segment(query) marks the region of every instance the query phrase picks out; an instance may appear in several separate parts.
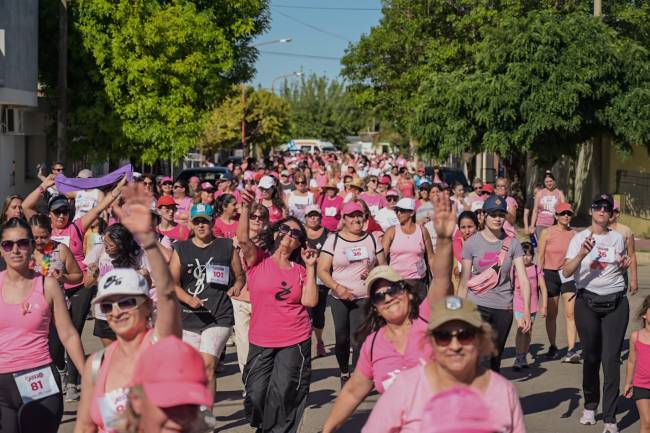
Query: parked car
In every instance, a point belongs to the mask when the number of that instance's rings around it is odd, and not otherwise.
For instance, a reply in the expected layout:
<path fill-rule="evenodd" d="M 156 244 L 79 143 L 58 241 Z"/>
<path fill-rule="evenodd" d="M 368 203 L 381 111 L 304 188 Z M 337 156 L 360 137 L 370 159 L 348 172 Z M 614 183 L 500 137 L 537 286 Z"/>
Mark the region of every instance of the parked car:
<path fill-rule="evenodd" d="M 313 154 L 317 151 L 323 153 L 336 152 L 337 148 L 330 142 L 313 139 L 295 139 L 297 140 L 292 140 L 286 145 L 282 149 L 289 152 L 300 152 Z"/>
<path fill-rule="evenodd" d="M 220 178 L 225 174 L 230 172 L 226 167 L 220 166 L 213 167 L 199 167 L 184 169 L 177 175 L 176 180 L 180 180 L 188 182 L 191 177 L 196 176 L 200 178 L 200 182 L 207 181 L 213 183 Z"/>
<path fill-rule="evenodd" d="M 448 185 L 453 186 L 457 182 L 463 185 L 466 192 L 471 191 L 471 187 L 469 182 L 463 171 L 459 169 L 446 167 L 441 167 L 441 172 L 443 176 L 444 180 Z M 425 166 L 425 175 L 431 178 L 433 177 L 433 166 Z"/>

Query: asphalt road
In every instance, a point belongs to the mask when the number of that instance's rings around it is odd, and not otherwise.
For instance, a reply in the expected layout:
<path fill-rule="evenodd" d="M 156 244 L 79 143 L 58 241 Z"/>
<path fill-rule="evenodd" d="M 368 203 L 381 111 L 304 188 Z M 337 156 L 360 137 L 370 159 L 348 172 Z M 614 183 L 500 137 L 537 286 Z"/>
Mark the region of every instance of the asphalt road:
<path fill-rule="evenodd" d="M 602 420 L 597 415 L 598 424 L 594 426 L 581 426 L 578 421 L 582 410 L 581 379 L 582 365 L 563 364 L 559 361 L 546 361 L 539 356 L 528 370 L 516 373 L 511 368 L 514 357 L 514 327 L 508 340 L 501 373 L 514 382 L 519 392 L 529 433 L 562 433 L 566 432 L 599 433 L 603 430 Z M 338 371 L 333 353 L 334 337 L 331 316 L 327 312 L 325 338 L 330 355 L 324 358 L 314 360 L 310 394 L 300 433 L 316 433 L 320 431 L 339 389 Z M 228 347 L 225 368 L 218 376 L 215 412 L 218 422 L 218 433 L 253 433 L 254 429 L 249 427 L 243 416 L 242 385 L 234 347 Z M 640 428 L 636 408 L 633 401 L 621 398 L 618 407 L 618 424 L 622 432 L 638 432 Z M 632 319 L 644 297 L 650 295 L 650 266 L 639 267 L 640 290 L 637 295 L 630 298 L 631 318 L 627 334 L 641 325 Z M 339 432 L 343 433 L 359 432 L 378 395 L 371 395 L 359 408 L 356 413 Z M 541 321 L 533 326 L 532 354 L 542 354 L 548 349 L 544 325 Z M 72 433 L 74 426 L 76 403 L 66 403 L 64 419 L 59 433 Z M 88 321 L 84 330 L 83 342 L 87 352 L 99 349 L 99 341 L 91 335 L 93 321 Z M 558 322 L 558 344 L 563 352 L 566 348 L 566 340 L 563 316 L 561 310 Z M 625 362 L 621 366 L 621 391 L 625 378 Z M 626 358 L 628 341 L 626 337 L 624 357 Z"/>

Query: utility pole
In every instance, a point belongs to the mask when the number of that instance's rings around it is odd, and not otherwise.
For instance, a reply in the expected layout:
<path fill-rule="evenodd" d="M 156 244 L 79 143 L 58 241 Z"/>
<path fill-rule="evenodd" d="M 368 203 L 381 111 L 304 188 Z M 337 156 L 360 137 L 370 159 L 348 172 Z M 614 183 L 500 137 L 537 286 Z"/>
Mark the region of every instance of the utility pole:
<path fill-rule="evenodd" d="M 594 0 L 594 16 L 597 17 L 601 17 L 602 15 L 602 0 Z"/>
<path fill-rule="evenodd" d="M 58 80 L 57 85 L 58 89 L 57 126 L 57 150 L 56 155 L 57 161 L 63 161 L 65 147 L 67 143 L 67 60 L 68 38 L 68 0 L 59 0 L 59 24 L 58 28 L 59 32 L 58 49 Z"/>
<path fill-rule="evenodd" d="M 246 130 L 246 111 L 247 107 L 246 90 L 246 84 L 242 82 L 241 86 L 242 96 L 242 109 L 241 132 L 241 138 L 242 148 L 245 157 L 248 156 L 252 156 L 249 151 L 247 147 Z"/>

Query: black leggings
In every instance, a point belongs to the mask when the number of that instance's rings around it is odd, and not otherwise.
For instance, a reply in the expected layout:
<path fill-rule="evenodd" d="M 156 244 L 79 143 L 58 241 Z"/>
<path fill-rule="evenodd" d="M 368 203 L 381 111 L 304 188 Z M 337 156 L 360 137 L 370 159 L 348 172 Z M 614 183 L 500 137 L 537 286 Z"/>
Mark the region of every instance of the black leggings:
<path fill-rule="evenodd" d="M 513 320 L 513 310 L 507 310 L 497 309 L 481 306 L 477 306 L 484 321 L 488 323 L 492 326 L 497 351 L 497 355 L 490 358 L 490 369 L 498 373 L 500 370 L 501 359 Z"/>
<path fill-rule="evenodd" d="M 324 330 L 325 322 L 325 312 L 327 304 L 327 297 L 329 290 L 326 286 L 318 285 L 318 302 L 317 306 L 309 309 L 310 316 L 312 321 L 312 326 L 317 329 Z"/>
<path fill-rule="evenodd" d="M 330 296 L 330 304 L 335 330 L 335 354 L 340 370 L 344 375 L 354 370 L 359 357 L 361 342 L 357 342 L 354 335 L 364 318 L 364 307 L 367 299 L 359 299 L 352 301 L 344 301 Z M 353 350 L 352 355 L 352 362 L 351 369 L 349 364 L 351 346 Z"/>
<path fill-rule="evenodd" d="M 616 405 L 619 394 L 620 376 L 620 360 L 621 352 L 629 317 L 629 304 L 627 298 L 623 297 L 614 310 L 606 314 L 593 312 L 581 294 L 575 299 L 575 320 L 578 333 L 582 345 L 583 367 L 583 390 L 585 401 L 585 409 L 596 410 L 600 399 L 600 367 L 602 363 L 604 383 L 603 388 L 603 419 L 605 423 L 615 423 Z"/>
<path fill-rule="evenodd" d="M 61 393 L 59 393 L 24 405 L 12 373 L 0 374 L 0 433 L 56 433 L 63 415 L 63 402 Z M 53 363 L 50 367 L 60 390 L 62 384 Z"/>
<path fill-rule="evenodd" d="M 246 418 L 252 427 L 257 428 L 257 432 L 272 433 L 293 433 L 297 432 L 301 422 L 308 397 L 311 375 L 311 338 L 298 344 L 283 348 L 265 348 L 250 343 L 248 359 L 243 372 L 244 390 L 244 409 Z"/>
<path fill-rule="evenodd" d="M 90 309 L 90 305 L 93 295 L 94 288 L 87 288 L 81 285 L 80 287 L 66 290 L 65 295 L 70 305 L 69 310 L 72 323 L 80 336 L 88 314 Z M 65 351 L 56 331 L 53 323 L 50 330 L 49 343 L 50 353 L 55 364 L 60 371 L 66 368 L 65 355 Z M 72 362 L 67 362 L 67 383 L 77 384 L 79 377 L 78 371 Z"/>

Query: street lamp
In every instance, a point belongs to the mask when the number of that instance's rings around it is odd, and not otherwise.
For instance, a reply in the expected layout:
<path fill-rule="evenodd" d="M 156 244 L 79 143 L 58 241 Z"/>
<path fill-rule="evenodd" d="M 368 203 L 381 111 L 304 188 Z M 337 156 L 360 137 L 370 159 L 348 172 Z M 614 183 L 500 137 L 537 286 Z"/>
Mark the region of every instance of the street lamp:
<path fill-rule="evenodd" d="M 241 86 L 242 96 L 242 111 L 241 132 L 241 136 L 242 150 L 247 154 L 252 153 L 252 148 L 249 152 L 247 148 L 246 131 L 246 126 L 245 113 L 247 104 L 246 97 L 246 84 L 242 82 Z M 255 47 L 279 43 L 279 44 L 288 43 L 292 42 L 293 38 L 288 36 L 287 38 L 283 38 L 269 41 L 265 41 L 250 45 L 250 47 Z"/>
<path fill-rule="evenodd" d="M 275 90 L 275 82 L 280 79 L 283 79 L 288 78 L 294 76 L 299 77 L 305 74 L 301 71 L 294 71 L 294 72 L 276 77 L 272 80 L 271 90 L 273 94 L 275 93 L 274 88 Z"/>

